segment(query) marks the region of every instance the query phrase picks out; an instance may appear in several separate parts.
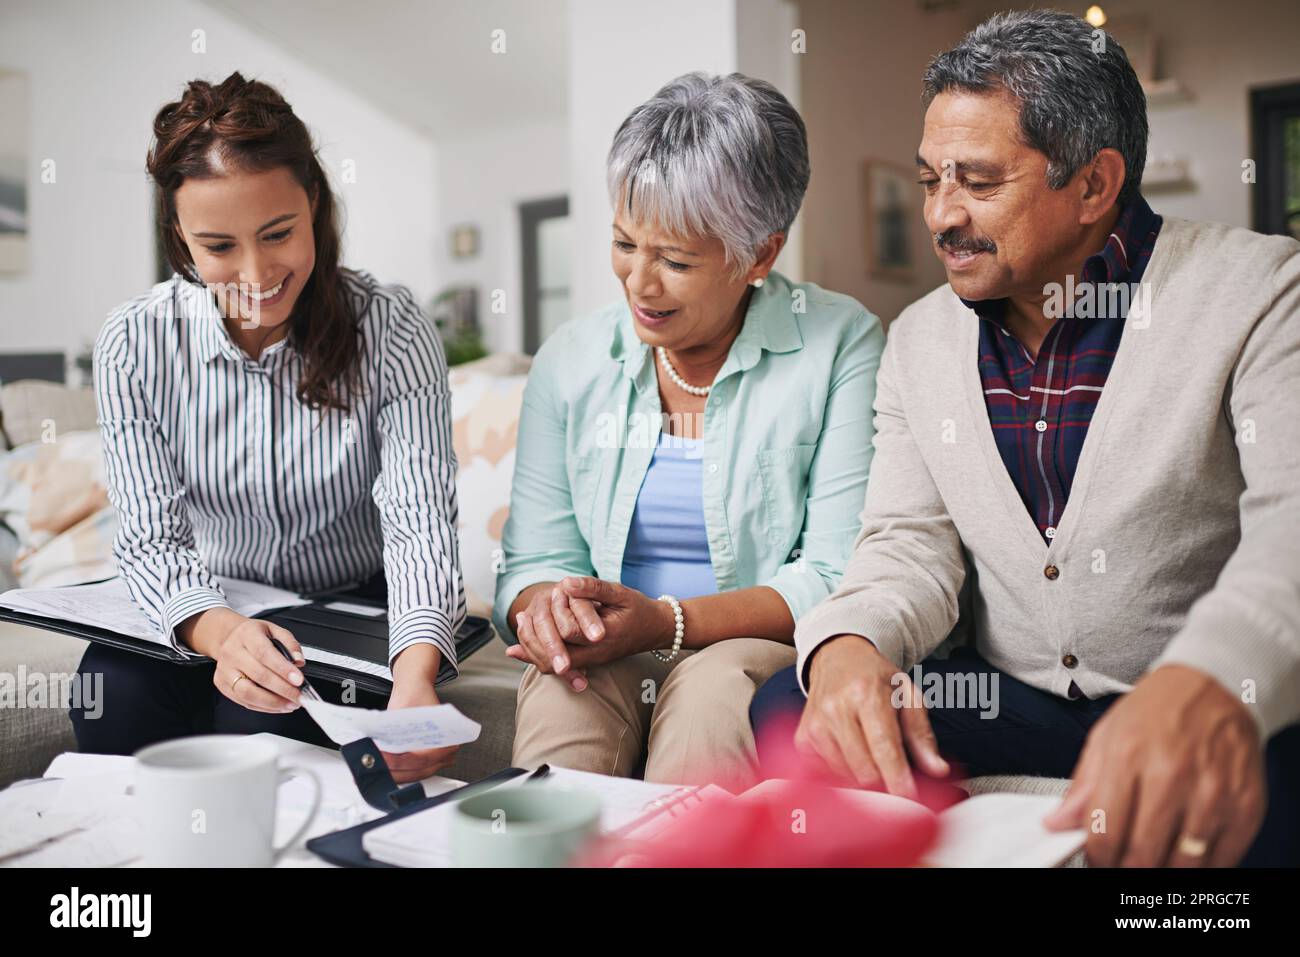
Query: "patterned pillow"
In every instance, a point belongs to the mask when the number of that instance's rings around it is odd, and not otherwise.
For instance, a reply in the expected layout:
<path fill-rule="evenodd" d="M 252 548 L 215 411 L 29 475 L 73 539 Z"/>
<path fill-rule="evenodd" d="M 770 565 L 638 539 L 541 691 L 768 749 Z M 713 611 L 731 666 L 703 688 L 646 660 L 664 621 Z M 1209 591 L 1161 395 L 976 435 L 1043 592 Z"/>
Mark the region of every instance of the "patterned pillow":
<path fill-rule="evenodd" d="M 489 616 L 495 590 L 495 579 L 500 563 L 500 544 L 509 504 L 519 417 L 526 374 L 507 375 L 482 371 L 476 363 L 452 368 L 450 381 L 453 401 L 453 439 L 459 465 L 458 488 L 460 558 L 470 614 Z"/>
<path fill-rule="evenodd" d="M 19 544 L 12 570 L 21 587 L 51 587 L 106 579 L 116 574 L 111 549 L 117 519 L 107 498 L 99 434 L 95 431 L 58 432 L 54 442 L 31 442 L 0 455 L 0 520 L 16 534 Z"/>

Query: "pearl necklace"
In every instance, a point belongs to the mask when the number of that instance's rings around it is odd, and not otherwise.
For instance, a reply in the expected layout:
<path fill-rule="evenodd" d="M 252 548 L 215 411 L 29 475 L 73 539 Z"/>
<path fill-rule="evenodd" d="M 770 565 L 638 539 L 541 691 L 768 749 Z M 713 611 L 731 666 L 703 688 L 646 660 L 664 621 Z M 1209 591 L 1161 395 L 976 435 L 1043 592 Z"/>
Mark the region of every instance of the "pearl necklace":
<path fill-rule="evenodd" d="M 679 374 L 670 361 L 666 348 L 661 346 L 656 348 L 656 352 L 662 367 L 671 380 L 680 388 L 687 393 L 698 396 L 708 396 L 712 386 L 699 387 L 688 384 Z"/>

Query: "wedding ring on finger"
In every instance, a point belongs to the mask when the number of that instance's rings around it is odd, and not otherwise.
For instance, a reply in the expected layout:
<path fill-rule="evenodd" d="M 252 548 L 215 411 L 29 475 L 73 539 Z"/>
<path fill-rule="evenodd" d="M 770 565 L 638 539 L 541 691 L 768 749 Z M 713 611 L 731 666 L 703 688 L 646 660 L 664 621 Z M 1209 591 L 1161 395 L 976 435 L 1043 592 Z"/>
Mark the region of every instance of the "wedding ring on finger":
<path fill-rule="evenodd" d="M 239 681 L 244 679 L 248 677 L 244 673 L 240 672 L 231 684 L 230 689 L 231 694 L 234 694 L 237 685 Z"/>
<path fill-rule="evenodd" d="M 1183 854 L 1189 857 L 1196 858 L 1204 857 L 1208 850 L 1208 842 L 1203 839 L 1188 835 L 1184 835 L 1180 840 L 1178 844 L 1178 851 Z"/>

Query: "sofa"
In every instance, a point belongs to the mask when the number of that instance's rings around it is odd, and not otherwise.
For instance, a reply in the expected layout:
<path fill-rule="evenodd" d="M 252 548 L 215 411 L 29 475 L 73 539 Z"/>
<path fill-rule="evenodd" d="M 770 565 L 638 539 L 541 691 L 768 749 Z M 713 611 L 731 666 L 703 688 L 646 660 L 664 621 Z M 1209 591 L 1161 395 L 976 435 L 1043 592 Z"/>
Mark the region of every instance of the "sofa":
<path fill-rule="evenodd" d="M 0 454 L 0 537 L 0 560 L 0 588 L 68 584 L 66 569 L 73 568 L 82 581 L 105 577 L 104 558 L 107 502 L 93 494 L 67 495 L 40 508 L 41 492 L 95 462 L 76 463 L 77 442 L 61 442 L 64 457 L 46 462 L 44 468 L 18 463 L 27 484 L 10 482 L 8 494 L 3 484 L 6 463 L 12 474 L 19 452 L 39 443 L 42 430 L 54 420 L 63 434 L 94 430 L 95 406 L 88 390 L 73 390 L 45 382 L 17 382 L 0 386 L 0 437 L 15 450 Z M 530 359 L 501 353 L 451 369 L 454 442 L 459 463 L 460 555 L 470 613 L 489 617 L 501 537 L 508 508 L 519 412 Z M 523 667 L 504 653 L 504 644 L 493 640 L 462 663 L 460 678 L 440 688 L 439 696 L 482 724 L 480 739 L 462 747 L 454 764 L 444 774 L 464 780 L 477 779 L 510 764 L 514 730 L 515 696 Z M 58 753 L 76 748 L 71 725 L 64 707 L 0 709 L 0 789 L 19 778 L 39 776 Z M 76 670 L 85 642 L 56 633 L 0 621 L 0 673 L 15 674 L 21 665 L 29 672 L 70 673 Z M 960 784 L 970 795 L 1001 791 L 1061 795 L 1069 783 L 1063 779 L 1008 775 L 971 778 Z M 31 525 L 70 523 L 58 536 L 34 536 Z M 17 564 L 22 577 L 13 574 L 15 525 L 23 554 Z M 27 520 L 34 510 L 59 517 Z M 1083 857 L 1076 854 L 1068 866 L 1080 866 Z M 960 630 L 949 642 L 963 641 Z M 79 452 L 89 457 L 89 442 Z"/>

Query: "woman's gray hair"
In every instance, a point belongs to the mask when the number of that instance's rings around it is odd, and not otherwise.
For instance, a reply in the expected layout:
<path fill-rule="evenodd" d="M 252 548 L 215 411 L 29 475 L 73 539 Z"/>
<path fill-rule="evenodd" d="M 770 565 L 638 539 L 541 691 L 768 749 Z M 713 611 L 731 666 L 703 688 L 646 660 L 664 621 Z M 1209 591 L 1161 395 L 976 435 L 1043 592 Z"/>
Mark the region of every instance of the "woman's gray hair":
<path fill-rule="evenodd" d="M 951 89 L 978 94 L 1004 88 L 1020 102 L 1020 129 L 1028 144 L 1048 156 L 1047 182 L 1051 189 L 1060 189 L 1103 148 L 1116 148 L 1124 158 L 1126 175 L 1119 201 L 1126 204 L 1139 196 L 1149 133 L 1144 92 L 1123 48 L 1112 37 L 1073 15 L 1048 9 L 997 14 L 976 27 L 954 48 L 937 56 L 928 67 L 923 80 L 923 100 L 927 107 L 936 95 Z"/>
<path fill-rule="evenodd" d="M 607 183 L 612 207 L 625 209 L 635 222 L 648 222 L 676 236 L 710 236 L 721 240 L 735 275 L 744 274 L 755 262 L 759 248 L 772 233 L 788 231 L 800 207 L 810 178 L 805 125 L 785 96 L 769 83 L 737 73 L 719 77 L 696 72 L 677 77 L 631 113 L 619 127 L 607 158 Z"/>

